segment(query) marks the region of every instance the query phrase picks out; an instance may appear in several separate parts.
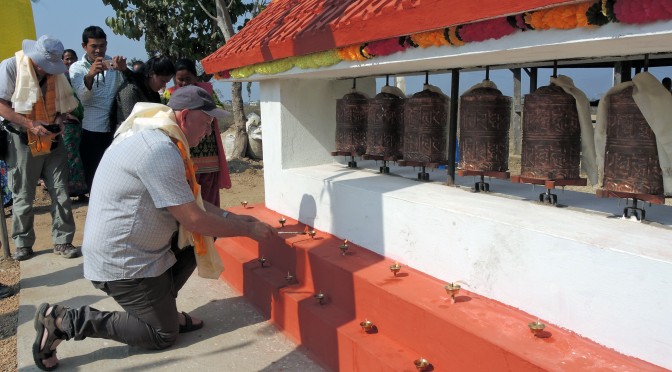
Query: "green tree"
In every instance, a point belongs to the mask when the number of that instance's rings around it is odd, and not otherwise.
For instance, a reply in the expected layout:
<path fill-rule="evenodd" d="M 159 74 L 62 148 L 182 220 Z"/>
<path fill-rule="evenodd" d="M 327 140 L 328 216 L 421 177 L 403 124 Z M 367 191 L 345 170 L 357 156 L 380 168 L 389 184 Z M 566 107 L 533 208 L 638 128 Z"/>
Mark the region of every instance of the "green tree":
<path fill-rule="evenodd" d="M 246 16 L 256 15 L 267 3 L 263 0 L 255 0 L 251 3 L 245 3 L 241 0 L 229 0 L 227 4 L 222 0 L 101 0 L 106 5 L 110 5 L 115 11 L 117 17 L 108 17 L 105 22 L 115 33 L 137 40 L 144 36 L 146 49 L 149 55 L 160 53 L 173 59 L 184 58 L 199 60 L 215 51 L 235 34 L 234 25 L 238 23 L 246 23 L 248 19 L 241 20 Z M 245 129 L 246 119 L 243 106 L 241 83 L 232 83 L 232 109 L 234 120 L 232 127 L 236 135 L 234 150 L 229 156 L 233 158 L 244 157 L 247 149 L 247 137 Z"/>

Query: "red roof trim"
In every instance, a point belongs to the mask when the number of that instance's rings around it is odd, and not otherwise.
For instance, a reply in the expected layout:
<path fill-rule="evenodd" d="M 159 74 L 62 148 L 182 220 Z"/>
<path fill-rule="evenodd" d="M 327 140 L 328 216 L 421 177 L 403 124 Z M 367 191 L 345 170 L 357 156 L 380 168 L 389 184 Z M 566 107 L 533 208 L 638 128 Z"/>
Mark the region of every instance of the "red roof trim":
<path fill-rule="evenodd" d="M 202 61 L 206 72 L 213 73 L 258 63 L 323 51 L 345 46 L 432 30 L 491 18 L 520 13 L 541 8 L 580 2 L 576 0 L 366 0 L 273 0 L 268 7 L 222 47 Z"/>

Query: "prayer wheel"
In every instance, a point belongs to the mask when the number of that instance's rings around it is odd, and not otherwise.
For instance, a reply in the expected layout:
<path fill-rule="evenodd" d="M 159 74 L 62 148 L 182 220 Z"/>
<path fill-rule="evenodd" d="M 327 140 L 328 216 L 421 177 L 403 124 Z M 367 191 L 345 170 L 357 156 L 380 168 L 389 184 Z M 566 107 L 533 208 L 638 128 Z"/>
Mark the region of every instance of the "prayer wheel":
<path fill-rule="evenodd" d="M 401 157 L 403 134 L 403 121 L 404 99 L 396 95 L 388 93 L 381 92 L 368 102 L 368 115 L 366 141 L 366 147 L 367 155 L 387 157 Z"/>
<path fill-rule="evenodd" d="M 620 92 L 609 97 L 609 106 L 607 122 L 607 134 L 603 182 L 605 190 L 640 194 L 662 195 L 664 193 L 661 167 L 660 166 L 655 135 L 632 97 L 633 88 L 629 87 Z"/>
<path fill-rule="evenodd" d="M 404 162 L 437 163 L 445 162 L 447 157 L 446 147 L 447 139 L 448 101 L 444 95 L 428 90 L 424 90 L 407 99 L 404 105 L 404 121 L 403 154 Z"/>
<path fill-rule="evenodd" d="M 356 92 L 346 94 L 342 99 L 337 99 L 336 110 L 336 152 L 346 152 L 355 155 L 361 155 L 365 153 L 366 147 L 367 115 L 368 117 L 367 106 L 367 98 L 363 95 Z"/>
<path fill-rule="evenodd" d="M 508 138 L 510 122 L 511 98 L 503 95 L 498 89 L 487 87 L 480 87 L 467 92 L 461 97 L 460 110 L 460 125 L 459 168 L 474 171 L 487 171 L 504 172 L 508 170 L 509 143 Z"/>
<path fill-rule="evenodd" d="M 531 178 L 546 180 L 575 179 L 580 179 L 581 132 L 575 100 L 572 96 L 559 87 L 552 85 L 540 88 L 525 97 L 524 107 L 521 164 L 521 176 Z"/>

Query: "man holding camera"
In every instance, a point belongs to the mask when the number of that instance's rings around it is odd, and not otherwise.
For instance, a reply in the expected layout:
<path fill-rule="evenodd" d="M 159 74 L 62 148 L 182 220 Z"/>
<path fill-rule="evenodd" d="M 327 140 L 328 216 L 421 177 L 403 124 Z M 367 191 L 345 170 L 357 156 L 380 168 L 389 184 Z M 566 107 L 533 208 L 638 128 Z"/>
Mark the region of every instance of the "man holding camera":
<path fill-rule="evenodd" d="M 66 68 L 61 58 L 64 48 L 61 41 L 45 34 L 37 40 L 24 40 L 21 51 L 0 63 L 0 115 L 10 122 L 3 128 L 9 132 L 7 147 L 8 183 L 13 195 L 12 237 L 17 248 L 15 257 L 18 261 L 32 257 L 35 239 L 33 205 L 38 178 L 44 179 L 51 197 L 52 237 L 54 244 L 54 253 L 70 258 L 78 256 L 78 250 L 71 244 L 75 233 L 75 225 L 67 188 L 68 182 L 67 154 L 61 139 L 64 116 L 76 108 L 78 104 L 64 74 Z"/>
<path fill-rule="evenodd" d="M 82 134 L 80 148 L 80 152 L 87 184 L 90 189 L 95 173 L 105 151 L 113 141 L 113 127 L 109 122 L 110 109 L 115 99 L 115 95 L 125 76 L 133 73 L 127 67 L 126 58 L 120 56 L 110 57 L 106 55 L 107 43 L 105 32 L 99 26 L 89 26 L 82 33 L 82 46 L 85 52 L 81 59 L 70 66 L 69 72 L 71 79 L 72 85 L 84 107 L 84 116 L 82 122 Z"/>

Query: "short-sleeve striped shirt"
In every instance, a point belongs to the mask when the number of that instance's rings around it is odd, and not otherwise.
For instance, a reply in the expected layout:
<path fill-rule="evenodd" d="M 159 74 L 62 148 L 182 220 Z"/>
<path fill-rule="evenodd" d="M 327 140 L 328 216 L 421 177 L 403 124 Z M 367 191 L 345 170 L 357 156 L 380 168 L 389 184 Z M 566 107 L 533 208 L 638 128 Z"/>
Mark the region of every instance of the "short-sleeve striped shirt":
<path fill-rule="evenodd" d="M 146 130 L 137 133 L 110 147 L 105 153 L 98 168 L 93 184 L 85 226 L 82 250 L 84 258 L 84 275 L 88 280 L 107 281 L 159 276 L 175 263 L 175 258 L 170 248 L 171 235 L 177 230 L 177 222 L 166 207 L 180 205 L 194 201 L 193 194 L 186 180 L 184 164 L 177 147 L 168 136 L 159 130 Z"/>

